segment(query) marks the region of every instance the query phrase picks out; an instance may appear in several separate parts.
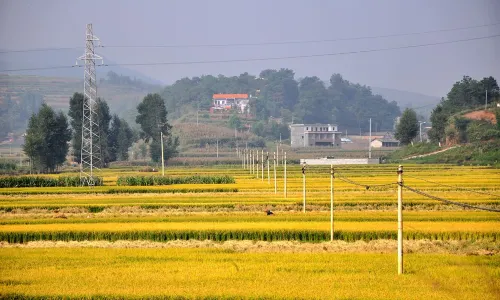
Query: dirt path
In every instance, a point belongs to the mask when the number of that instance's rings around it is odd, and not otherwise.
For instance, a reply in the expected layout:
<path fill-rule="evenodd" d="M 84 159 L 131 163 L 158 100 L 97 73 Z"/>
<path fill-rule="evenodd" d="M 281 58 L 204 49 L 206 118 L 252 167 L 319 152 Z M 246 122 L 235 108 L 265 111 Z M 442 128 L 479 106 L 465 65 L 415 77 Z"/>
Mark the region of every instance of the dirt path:
<path fill-rule="evenodd" d="M 411 159 L 424 157 L 440 153 L 445 152 L 452 149 L 460 147 L 459 145 L 456 145 L 451 147 L 443 149 L 429 153 L 418 155 L 412 156 L 405 158 L 401 159 L 404 160 L 409 160 Z"/>

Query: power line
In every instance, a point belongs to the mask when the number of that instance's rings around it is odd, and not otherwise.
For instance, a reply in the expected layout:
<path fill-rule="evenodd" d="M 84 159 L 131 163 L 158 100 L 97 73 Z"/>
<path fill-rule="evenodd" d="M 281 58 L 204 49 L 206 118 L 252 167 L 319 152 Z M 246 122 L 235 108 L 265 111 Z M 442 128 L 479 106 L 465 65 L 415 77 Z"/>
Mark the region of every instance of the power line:
<path fill-rule="evenodd" d="M 500 198 L 500 195 L 495 194 L 486 192 L 473 190 L 456 186 L 450 185 L 445 184 L 417 177 L 406 174 L 404 175 L 407 177 L 413 178 L 415 179 L 424 181 L 430 183 L 447 187 L 454 188 L 460 190 L 466 191 L 479 194 L 488 195 Z"/>
<path fill-rule="evenodd" d="M 106 66 L 137 66 L 160 65 L 183 65 L 198 64 L 221 63 L 244 62 L 278 60 L 295 59 L 306 58 L 323 57 L 366 53 L 405 49 L 432 46 L 477 40 L 499 37 L 500 34 L 465 39 L 431 43 L 423 44 L 411 45 L 396 47 L 383 48 L 351 51 L 331 53 L 321 54 L 302 55 L 277 57 L 259 58 L 240 59 L 199 61 L 173 62 L 140 63 L 121 63 L 105 65 Z"/>
<path fill-rule="evenodd" d="M 372 185 L 367 184 L 363 184 L 350 179 L 346 177 L 339 173 L 334 173 L 336 174 L 338 179 L 344 182 L 359 186 L 366 188 L 367 190 L 371 188 L 372 187 L 384 187 L 391 186 L 397 184 L 397 183 L 378 184 L 370 184 Z"/>
<path fill-rule="evenodd" d="M 482 210 L 493 212 L 500 212 L 500 210 L 483 207 L 475 206 L 459 202 L 449 200 L 435 196 L 431 195 L 419 190 L 415 189 L 403 184 L 401 184 L 401 186 L 413 192 L 431 199 L 436 200 L 450 204 L 451 204 L 464 207 L 464 208 L 468 208 Z"/>
<path fill-rule="evenodd" d="M 493 38 L 500 36 L 500 34 L 472 38 L 439 42 L 393 47 L 373 49 L 330 53 L 305 55 L 289 56 L 258 58 L 239 59 L 219 60 L 192 61 L 176 62 L 164 62 L 142 63 L 127 63 L 105 64 L 98 66 L 144 66 L 167 65 L 189 65 L 200 64 L 223 63 L 246 62 L 262 61 L 281 60 L 291 59 L 310 58 L 335 56 L 355 54 L 359 54 L 377 52 L 415 48 L 425 47 L 456 43 Z M 41 70 L 58 69 L 76 67 L 82 67 L 80 66 L 56 66 L 54 67 L 36 68 L 0 70 L 0 72 L 13 72 L 22 71 Z"/>
<path fill-rule="evenodd" d="M 307 44 L 322 43 L 348 41 L 374 39 L 405 36 L 429 34 L 432 33 L 447 32 L 494 26 L 500 25 L 500 23 L 490 23 L 492 24 L 487 24 L 463 27 L 416 32 L 368 36 L 344 38 L 326 39 L 317 40 L 287 41 L 260 42 L 248 43 L 236 43 L 214 44 L 192 44 L 170 45 L 108 45 L 110 46 L 103 45 L 100 47 L 107 48 L 199 48 L 222 47 L 232 47 L 255 46 L 283 45 L 296 44 Z M 59 47 L 55 48 L 45 48 L 23 49 L 0 51 L 0 54 L 7 53 L 40 52 L 47 51 L 56 51 L 67 50 L 82 49 L 82 47 Z"/>
<path fill-rule="evenodd" d="M 491 23 L 493 24 L 480 25 L 447 29 L 433 30 L 429 31 L 395 34 L 391 34 L 359 37 L 343 38 L 330 39 L 314 40 L 292 41 L 278 41 L 272 42 L 250 43 L 221 44 L 198 44 L 176 45 L 138 46 L 119 46 L 121 45 L 113 46 L 102 46 L 108 48 L 186 48 L 209 47 L 230 47 L 253 46 L 279 45 L 296 44 L 321 43 L 331 42 L 373 39 L 383 38 L 425 34 L 443 32 L 453 31 L 477 28 L 484 27 L 495 26 L 500 24 L 500 23 Z"/>

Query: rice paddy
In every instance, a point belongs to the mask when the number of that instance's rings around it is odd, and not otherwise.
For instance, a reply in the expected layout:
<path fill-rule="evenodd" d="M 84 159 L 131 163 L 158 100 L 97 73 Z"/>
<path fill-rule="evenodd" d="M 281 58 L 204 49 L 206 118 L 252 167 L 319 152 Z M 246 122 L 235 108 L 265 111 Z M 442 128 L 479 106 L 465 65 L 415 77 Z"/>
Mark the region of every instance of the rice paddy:
<path fill-rule="evenodd" d="M 303 213 L 302 173 L 299 166 L 288 166 L 286 196 L 282 165 L 277 170 L 276 193 L 272 167 L 269 180 L 266 169 L 256 174 L 235 165 L 193 168 L 183 167 L 168 168 L 164 171 L 170 179 L 161 180 L 156 172 L 139 172 L 130 167 L 102 170 L 103 187 L 12 187 L 0 189 L 0 298 L 62 297 L 77 298 L 130 298 L 217 299 L 266 298 L 329 299 L 452 299 L 497 299 L 500 292 L 500 213 L 451 205 L 425 196 L 429 195 L 492 210 L 500 210 L 500 171 L 495 168 L 440 165 L 404 165 L 404 185 L 420 191 L 424 196 L 403 188 L 405 259 L 405 275 L 397 276 L 395 244 L 397 233 L 397 165 L 343 166 L 335 169 L 334 190 L 334 241 L 330 243 L 330 167 L 309 166 L 307 170 L 306 205 Z M 79 245 L 75 249 L 59 248 L 52 245 Z M 252 251 L 240 251 L 238 245 L 247 245 Z M 64 176 L 78 176 L 68 171 Z"/>

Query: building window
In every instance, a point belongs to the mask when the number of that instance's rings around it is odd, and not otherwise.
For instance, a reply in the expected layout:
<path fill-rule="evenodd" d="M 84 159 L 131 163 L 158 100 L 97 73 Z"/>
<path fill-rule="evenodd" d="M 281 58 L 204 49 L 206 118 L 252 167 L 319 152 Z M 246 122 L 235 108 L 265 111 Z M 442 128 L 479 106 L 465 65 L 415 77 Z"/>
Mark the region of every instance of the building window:
<path fill-rule="evenodd" d="M 310 130 L 309 129 L 309 127 L 306 127 L 306 131 Z"/>

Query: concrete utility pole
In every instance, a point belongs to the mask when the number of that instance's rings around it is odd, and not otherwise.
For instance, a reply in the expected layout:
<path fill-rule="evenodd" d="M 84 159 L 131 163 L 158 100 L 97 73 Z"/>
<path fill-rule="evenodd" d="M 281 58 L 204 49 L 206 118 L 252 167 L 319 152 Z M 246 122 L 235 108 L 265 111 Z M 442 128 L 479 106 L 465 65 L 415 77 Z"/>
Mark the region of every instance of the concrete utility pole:
<path fill-rule="evenodd" d="M 286 200 L 287 196 L 287 172 L 286 155 L 286 151 L 284 154 L 284 197 Z"/>
<path fill-rule="evenodd" d="M 216 145 L 217 153 L 217 158 L 219 158 L 219 152 L 218 149 L 219 151 L 219 147 L 218 144 L 219 146 L 218 140 L 217 138 L 216 143 L 217 147 Z"/>
<path fill-rule="evenodd" d="M 261 155 L 261 181 L 264 181 L 264 153 L 262 148 Z"/>
<path fill-rule="evenodd" d="M 422 142 L 422 129 L 421 131 L 422 127 L 422 124 L 424 124 L 427 122 L 419 121 L 419 130 L 420 142 Z"/>
<path fill-rule="evenodd" d="M 256 177 L 258 180 L 259 176 L 259 154 L 257 149 L 256 154 Z"/>
<path fill-rule="evenodd" d="M 277 164 L 279 167 L 279 145 L 277 142 L 276 149 L 276 156 Z"/>
<path fill-rule="evenodd" d="M 372 137 L 371 139 L 372 124 L 372 120 L 370 117 L 369 122 L 369 133 L 370 131 L 369 136 L 369 159 L 371 159 L 371 141 Z"/>
<path fill-rule="evenodd" d="M 331 206 L 330 210 L 331 216 L 330 215 L 331 227 L 331 241 L 335 240 L 334 239 L 334 205 L 333 207 L 334 201 L 334 171 L 333 164 L 331 164 L 331 169 L 330 188 L 330 201 Z"/>
<path fill-rule="evenodd" d="M 485 111 L 487 108 L 488 96 L 488 92 L 486 89 L 485 94 Z"/>
<path fill-rule="evenodd" d="M 307 212 L 306 211 L 306 164 L 305 161 L 302 167 L 303 183 L 303 213 Z"/>
<path fill-rule="evenodd" d="M 274 170 L 274 191 L 276 195 L 277 193 L 277 181 L 276 164 L 276 154 L 277 153 L 273 152 L 273 156 Z"/>
<path fill-rule="evenodd" d="M 402 206 L 402 202 L 403 194 L 402 196 L 403 174 L 403 169 L 402 165 L 399 165 L 397 173 L 398 173 L 398 273 L 399 275 L 403 274 L 404 270 L 403 269 L 403 231 Z"/>
<path fill-rule="evenodd" d="M 267 168 L 267 172 L 268 184 L 270 184 L 270 167 L 269 156 L 269 152 L 266 152 L 266 156 Z"/>
<path fill-rule="evenodd" d="M 161 151 L 162 167 L 162 176 L 164 176 L 164 153 L 163 138 L 163 134 L 161 131 Z"/>

